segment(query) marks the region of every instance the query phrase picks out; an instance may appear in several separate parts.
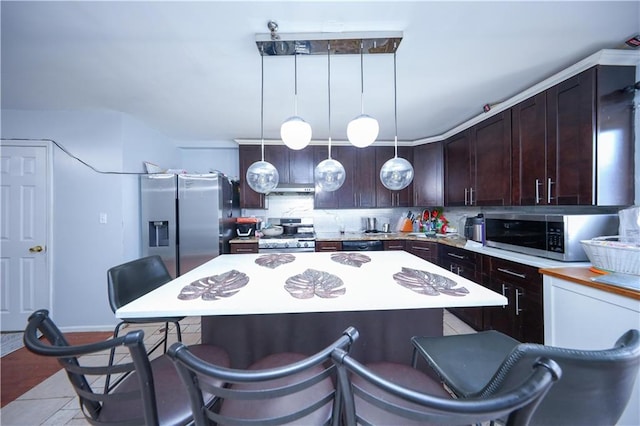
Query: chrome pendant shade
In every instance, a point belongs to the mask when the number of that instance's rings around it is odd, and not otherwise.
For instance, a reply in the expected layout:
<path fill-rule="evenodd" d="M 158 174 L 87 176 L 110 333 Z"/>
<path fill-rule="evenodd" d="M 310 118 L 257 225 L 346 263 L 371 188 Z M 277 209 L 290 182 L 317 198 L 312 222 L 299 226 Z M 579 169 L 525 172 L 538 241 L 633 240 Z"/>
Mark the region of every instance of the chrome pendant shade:
<path fill-rule="evenodd" d="M 247 169 L 246 176 L 247 183 L 253 191 L 266 194 L 274 190 L 277 186 L 279 182 L 279 174 L 276 168 L 271 163 L 264 161 L 264 56 L 261 56 L 261 156 L 262 160 L 254 163 Z"/>
<path fill-rule="evenodd" d="M 405 188 L 412 182 L 414 175 L 414 170 L 410 162 L 403 158 L 397 156 L 385 162 L 380 171 L 380 179 L 382 183 L 387 189 L 396 191 L 397 190 L 401 190 Z"/>
<path fill-rule="evenodd" d="M 277 186 L 279 182 L 279 174 L 276 168 L 270 163 L 263 160 L 262 161 L 254 162 L 247 170 L 246 177 L 248 185 L 255 191 L 257 192 L 266 194 L 274 190 Z"/>
<path fill-rule="evenodd" d="M 410 162 L 403 158 L 397 157 L 397 97 L 396 54 L 394 50 L 393 58 L 394 56 L 394 114 L 395 136 L 394 140 L 395 154 L 393 158 L 384 163 L 380 171 L 380 179 L 382 183 L 387 189 L 394 190 L 401 190 L 405 188 L 412 182 L 414 175 L 414 170 Z"/>
<path fill-rule="evenodd" d="M 332 158 L 328 158 L 319 163 L 314 170 L 314 179 L 316 187 L 321 191 L 330 192 L 338 190 L 344 183 L 346 176 L 346 172 L 342 164 L 338 161 Z"/>
<path fill-rule="evenodd" d="M 314 181 L 318 191 L 331 192 L 338 190 L 343 184 L 346 178 L 346 173 L 342 164 L 338 161 L 331 158 L 331 86 L 330 82 L 331 68 L 330 64 L 331 48 L 330 43 L 327 43 L 328 87 L 328 125 L 329 129 L 328 148 L 328 158 L 319 163 L 314 170 Z"/>

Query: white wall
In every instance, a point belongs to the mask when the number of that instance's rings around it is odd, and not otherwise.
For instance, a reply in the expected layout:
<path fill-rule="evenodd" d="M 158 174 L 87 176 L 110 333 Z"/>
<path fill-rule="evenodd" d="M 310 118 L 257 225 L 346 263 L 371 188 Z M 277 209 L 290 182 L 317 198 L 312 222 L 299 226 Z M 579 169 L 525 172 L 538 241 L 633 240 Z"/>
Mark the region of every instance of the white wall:
<path fill-rule="evenodd" d="M 202 147 L 193 147 L 183 146 L 187 143 L 179 143 L 180 161 L 180 167 L 185 169 L 189 173 L 208 173 L 212 171 L 220 171 L 233 180 L 237 180 L 239 173 L 239 164 L 238 145 L 234 142 L 215 141 L 215 147 L 206 148 Z"/>
<path fill-rule="evenodd" d="M 108 174 L 95 172 L 55 147 L 53 153 L 53 203 L 51 212 L 53 239 L 50 243 L 52 268 L 52 315 L 60 326 L 67 330 L 110 329 L 116 322 L 109 307 L 106 286 L 106 272 L 109 267 L 140 256 L 138 192 L 138 177 L 134 174 Z M 91 112 L 68 111 L 64 112 L 3 110 L 1 118 L 2 125 L 1 134 L 3 138 L 51 139 L 61 144 L 74 155 L 101 171 L 118 172 L 143 172 L 143 160 L 176 158 L 176 150 L 171 141 L 131 118 L 116 112 L 95 111 Z M 107 224 L 99 224 L 99 213 L 107 213 Z"/>

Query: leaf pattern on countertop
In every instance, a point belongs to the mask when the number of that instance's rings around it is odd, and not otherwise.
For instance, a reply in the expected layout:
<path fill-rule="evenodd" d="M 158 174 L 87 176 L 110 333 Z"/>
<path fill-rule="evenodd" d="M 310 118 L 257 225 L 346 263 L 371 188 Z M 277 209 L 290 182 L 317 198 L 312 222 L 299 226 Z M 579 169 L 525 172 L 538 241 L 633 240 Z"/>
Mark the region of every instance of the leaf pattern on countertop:
<path fill-rule="evenodd" d="M 216 300 L 233 296 L 243 287 L 249 282 L 249 277 L 245 274 L 234 269 L 221 274 L 207 277 L 205 277 L 193 282 L 183 288 L 178 296 L 179 300 L 192 300 L 200 298 L 207 301 Z"/>
<path fill-rule="evenodd" d="M 335 253 L 330 256 L 331 260 L 335 261 L 335 262 L 350 266 L 361 267 L 363 263 L 367 263 L 371 261 L 370 257 L 366 255 L 358 253 L 346 253 Z"/>
<path fill-rule="evenodd" d="M 255 261 L 255 263 L 261 266 L 273 269 L 277 268 L 279 266 L 292 262 L 296 259 L 294 255 L 285 253 L 276 253 L 274 254 L 269 254 L 258 257 Z"/>
<path fill-rule="evenodd" d="M 308 269 L 301 274 L 296 275 L 287 279 L 284 288 L 294 297 L 300 299 L 308 299 L 317 296 L 323 298 L 334 298 L 346 294 L 346 288 L 341 288 L 344 284 L 341 278 L 327 272 L 312 269 Z"/>
<path fill-rule="evenodd" d="M 401 271 L 393 275 L 394 280 L 399 284 L 417 293 L 432 296 L 436 296 L 443 294 L 454 296 L 465 296 L 470 292 L 464 287 L 456 287 L 457 283 L 451 279 L 435 273 L 404 267 L 403 266 Z"/>

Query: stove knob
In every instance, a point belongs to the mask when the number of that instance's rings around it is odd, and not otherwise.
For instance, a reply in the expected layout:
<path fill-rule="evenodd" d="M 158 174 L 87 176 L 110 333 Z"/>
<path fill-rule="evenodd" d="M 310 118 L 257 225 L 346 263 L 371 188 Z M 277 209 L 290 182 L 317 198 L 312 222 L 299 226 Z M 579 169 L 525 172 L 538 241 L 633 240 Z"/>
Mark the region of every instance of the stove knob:
<path fill-rule="evenodd" d="M 306 242 L 304 242 L 303 247 L 306 248 L 308 247 L 308 243 Z"/>
<path fill-rule="evenodd" d="M 298 242 L 297 242 L 296 246 L 299 248 L 302 247 L 302 243 Z"/>
<path fill-rule="evenodd" d="M 284 248 L 289 248 L 289 244 L 287 241 L 284 245 Z"/>

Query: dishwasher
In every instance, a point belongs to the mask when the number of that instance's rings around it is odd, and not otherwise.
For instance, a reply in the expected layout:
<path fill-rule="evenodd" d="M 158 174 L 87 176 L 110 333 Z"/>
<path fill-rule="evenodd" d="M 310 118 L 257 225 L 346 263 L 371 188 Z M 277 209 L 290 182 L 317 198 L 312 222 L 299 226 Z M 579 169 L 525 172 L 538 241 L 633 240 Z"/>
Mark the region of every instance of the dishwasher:
<path fill-rule="evenodd" d="M 383 251 L 383 242 L 379 240 L 368 240 L 364 241 L 342 241 L 342 251 Z"/>

